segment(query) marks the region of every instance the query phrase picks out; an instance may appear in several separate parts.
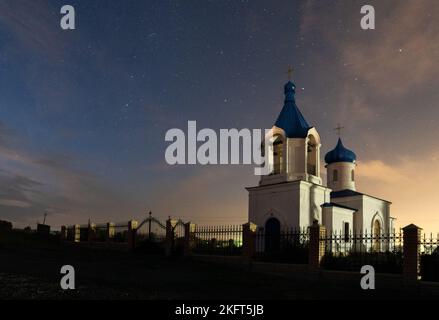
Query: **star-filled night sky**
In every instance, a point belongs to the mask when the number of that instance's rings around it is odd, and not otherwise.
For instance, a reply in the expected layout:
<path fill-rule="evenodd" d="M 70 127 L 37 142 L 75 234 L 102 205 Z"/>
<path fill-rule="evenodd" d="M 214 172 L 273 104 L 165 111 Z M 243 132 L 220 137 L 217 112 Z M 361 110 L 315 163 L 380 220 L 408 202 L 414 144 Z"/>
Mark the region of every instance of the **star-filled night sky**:
<path fill-rule="evenodd" d="M 288 66 L 294 66 L 293 80 L 297 87 L 296 101 L 306 119 L 322 136 L 322 155 L 334 147 L 338 136 L 333 129 L 339 123 L 344 126 L 343 142 L 358 155 L 357 187 L 360 191 L 393 201 L 392 214 L 400 227 L 413 222 L 428 231 L 439 231 L 439 211 L 436 200 L 439 181 L 439 89 L 439 2 L 435 0 L 339 1 L 196 0 L 192 1 L 143 0 L 117 1 L 91 0 L 86 1 L 0 0 L 0 218 L 13 221 L 16 226 L 34 225 L 48 211 L 47 222 L 56 229 L 63 224 L 128 220 L 132 218 L 141 219 L 150 210 L 161 219 L 172 216 L 202 224 L 232 224 L 245 222 L 247 218 L 247 193 L 244 187 L 256 185 L 258 180 L 253 174 L 253 166 L 168 166 L 165 161 L 165 132 L 172 128 L 187 129 L 187 120 L 196 120 L 199 128 L 271 128 L 283 105 L 283 87 Z M 76 30 L 63 31 L 60 27 L 60 9 L 66 3 L 76 8 Z M 376 12 L 376 30 L 360 29 L 361 8 L 365 4 L 374 5 Z"/>

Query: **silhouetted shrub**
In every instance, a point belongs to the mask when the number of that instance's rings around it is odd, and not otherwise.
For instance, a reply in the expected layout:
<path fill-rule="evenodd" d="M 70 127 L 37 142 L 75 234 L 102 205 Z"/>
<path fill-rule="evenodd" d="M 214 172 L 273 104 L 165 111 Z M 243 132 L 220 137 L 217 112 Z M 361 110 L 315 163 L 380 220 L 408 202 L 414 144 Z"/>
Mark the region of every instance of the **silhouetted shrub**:
<path fill-rule="evenodd" d="M 0 220 L 0 232 L 5 232 L 12 231 L 12 227 L 13 227 L 11 222 L 6 221 L 2 220 Z"/>

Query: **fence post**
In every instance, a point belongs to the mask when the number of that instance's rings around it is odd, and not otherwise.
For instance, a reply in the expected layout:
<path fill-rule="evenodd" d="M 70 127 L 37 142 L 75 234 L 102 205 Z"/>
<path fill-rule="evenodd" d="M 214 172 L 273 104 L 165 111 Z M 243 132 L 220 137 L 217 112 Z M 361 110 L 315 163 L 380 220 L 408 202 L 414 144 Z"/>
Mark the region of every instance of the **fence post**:
<path fill-rule="evenodd" d="M 166 256 L 170 256 L 172 253 L 174 238 L 174 231 L 171 218 L 169 216 L 169 218 L 166 222 L 166 229 L 165 248 L 165 254 Z"/>
<path fill-rule="evenodd" d="M 184 238 L 184 256 L 188 256 L 191 255 L 194 245 L 194 234 L 196 226 L 195 224 L 189 222 L 184 224 L 185 229 Z"/>
<path fill-rule="evenodd" d="M 73 226 L 73 242 L 80 242 L 80 225 L 77 225 L 77 224 Z"/>
<path fill-rule="evenodd" d="M 94 223 L 90 223 L 88 226 L 88 242 L 90 243 L 94 241 L 95 241 L 96 237 L 96 225 Z"/>
<path fill-rule="evenodd" d="M 129 250 L 133 250 L 135 249 L 136 241 L 136 233 L 138 225 L 138 222 L 134 220 L 132 220 L 128 222 L 128 230 L 127 235 L 128 239 L 128 248 Z"/>
<path fill-rule="evenodd" d="M 243 255 L 245 257 L 251 258 L 254 256 L 255 252 L 255 248 L 256 230 L 257 226 L 254 224 L 250 222 L 247 223 L 242 225 L 242 227 Z"/>
<path fill-rule="evenodd" d="M 113 237 L 114 239 L 115 231 L 115 224 L 110 222 L 108 224 L 107 222 L 106 239 L 107 242 L 112 241 Z"/>
<path fill-rule="evenodd" d="M 404 282 L 409 284 L 415 282 L 420 279 L 419 275 L 420 267 L 420 252 L 421 228 L 413 224 L 411 224 L 403 228 L 403 272 Z"/>
<path fill-rule="evenodd" d="M 310 226 L 309 230 L 310 234 L 309 251 L 309 257 L 308 266 L 310 270 L 315 272 L 319 270 L 321 262 L 325 252 L 325 243 L 324 239 L 326 236 L 326 228 L 318 224 L 318 222 L 314 222 L 312 226 Z"/>

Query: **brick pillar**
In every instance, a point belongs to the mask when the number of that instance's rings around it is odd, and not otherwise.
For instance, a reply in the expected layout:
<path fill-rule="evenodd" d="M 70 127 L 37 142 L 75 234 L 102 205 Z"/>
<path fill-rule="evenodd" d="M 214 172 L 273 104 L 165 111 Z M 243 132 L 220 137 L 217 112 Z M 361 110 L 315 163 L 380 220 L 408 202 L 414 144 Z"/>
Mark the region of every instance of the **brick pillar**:
<path fill-rule="evenodd" d="M 136 245 L 136 233 L 138 225 L 138 222 L 134 220 L 132 220 L 128 222 L 128 231 L 127 235 L 128 239 L 127 238 L 128 244 L 129 251 L 130 250 L 134 250 Z"/>
<path fill-rule="evenodd" d="M 165 254 L 166 256 L 170 256 L 172 254 L 174 243 L 174 236 L 173 221 L 169 218 L 166 222 L 166 229 L 165 248 Z"/>
<path fill-rule="evenodd" d="M 60 239 L 62 241 L 68 240 L 67 239 L 68 235 L 67 234 L 67 227 L 65 226 L 61 226 Z"/>
<path fill-rule="evenodd" d="M 321 261 L 325 253 L 325 241 L 323 240 L 326 236 L 326 227 L 322 226 L 315 222 L 309 229 L 310 234 L 309 251 L 309 260 L 308 264 L 311 271 L 318 271 L 320 267 Z"/>
<path fill-rule="evenodd" d="M 421 231 L 422 229 L 413 224 L 411 224 L 403 228 L 403 275 L 405 283 L 411 283 L 415 282 L 419 280 L 420 266 L 420 249 Z"/>
<path fill-rule="evenodd" d="M 106 241 L 112 241 L 114 237 L 115 233 L 115 224 L 110 222 L 108 223 L 107 224 L 106 237 Z"/>
<path fill-rule="evenodd" d="M 246 257 L 251 258 L 253 257 L 255 253 L 256 237 L 256 225 L 250 222 L 249 223 L 243 224 L 242 228 L 243 252 L 243 256 Z"/>
<path fill-rule="evenodd" d="M 90 223 L 88 227 L 88 242 L 90 243 L 95 241 L 96 237 L 96 225 L 92 223 Z"/>
<path fill-rule="evenodd" d="M 185 226 L 184 243 L 184 256 L 188 256 L 191 255 L 193 249 L 195 244 L 194 238 L 195 236 L 194 234 L 196 226 L 195 224 L 188 222 L 189 223 L 185 223 L 184 228 Z"/>
<path fill-rule="evenodd" d="M 73 242 L 80 242 L 80 225 L 74 225 L 73 228 Z"/>

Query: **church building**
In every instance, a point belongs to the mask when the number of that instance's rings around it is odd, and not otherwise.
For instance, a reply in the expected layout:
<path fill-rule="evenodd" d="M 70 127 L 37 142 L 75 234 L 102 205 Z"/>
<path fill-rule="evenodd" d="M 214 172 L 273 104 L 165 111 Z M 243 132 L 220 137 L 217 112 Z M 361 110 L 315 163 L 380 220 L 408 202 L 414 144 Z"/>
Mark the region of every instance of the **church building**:
<path fill-rule="evenodd" d="M 285 98 L 283 107 L 271 131 L 272 148 L 268 150 L 272 153 L 271 174 L 261 177 L 258 186 L 247 188 L 249 195 L 249 222 L 256 224 L 261 229 L 272 230 L 279 230 L 290 228 L 305 228 L 316 222 L 326 227 L 328 232 L 364 234 L 371 233 L 376 236 L 393 232 L 392 218 L 390 216 L 390 202 L 373 196 L 362 193 L 356 190 L 356 174 L 357 158 L 354 152 L 346 148 L 340 137 L 334 149 L 326 154 L 324 158 L 326 164 L 327 186 L 324 185 L 321 176 L 321 138 L 316 128 L 309 125 L 296 104 L 295 97 L 295 85 L 290 80 L 284 87 Z"/>

